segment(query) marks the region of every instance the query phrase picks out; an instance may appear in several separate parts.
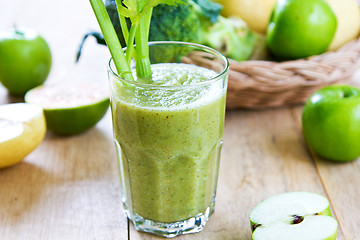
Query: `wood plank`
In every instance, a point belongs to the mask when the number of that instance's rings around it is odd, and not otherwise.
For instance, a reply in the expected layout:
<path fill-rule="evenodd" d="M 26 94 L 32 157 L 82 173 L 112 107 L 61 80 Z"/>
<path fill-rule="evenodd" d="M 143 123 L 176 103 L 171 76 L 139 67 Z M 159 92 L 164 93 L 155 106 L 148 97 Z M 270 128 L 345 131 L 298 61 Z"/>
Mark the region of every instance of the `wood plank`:
<path fill-rule="evenodd" d="M 182 236 L 178 239 L 251 239 L 250 225 L 248 215 L 251 209 L 261 201 L 276 194 L 291 191 L 308 191 L 326 194 L 318 177 L 314 164 L 310 159 L 302 141 L 299 137 L 300 133 L 292 112 L 286 109 L 279 109 L 266 111 L 227 111 L 224 138 L 224 145 L 220 169 L 219 183 L 217 196 L 216 209 L 214 214 L 202 232 L 192 235 Z M 161 239 L 148 234 L 136 232 L 132 226 L 130 226 L 130 240 L 147 239 Z M 337 239 L 343 239 L 341 231 Z"/>
<path fill-rule="evenodd" d="M 95 128 L 83 134 L 72 137 L 59 137 L 48 133 L 44 142 L 21 163 L 9 168 L 0 170 L 0 226 L 0 235 L 6 239 L 115 239 L 127 239 L 127 223 L 120 202 L 121 202 L 117 166 L 110 127 L 110 117 L 108 116 Z"/>
<path fill-rule="evenodd" d="M 344 239 L 354 240 L 360 238 L 360 232 L 359 234 L 360 224 L 359 220 L 360 212 L 360 207 L 358 199 L 360 198 L 360 158 L 352 162 L 344 163 L 338 163 L 325 160 L 317 156 L 314 152 L 309 149 L 309 153 L 314 160 L 320 177 L 331 203 L 333 212 L 339 223 L 341 229 L 344 235 Z M 301 120 L 302 108 L 299 108 L 295 110 L 294 109 L 299 127 L 301 128 Z"/>
<path fill-rule="evenodd" d="M 128 239 L 127 222 L 121 203 L 119 178 L 111 127 L 110 110 L 104 119 L 94 128 L 82 134 L 70 137 L 60 137 L 48 132 L 42 144 L 19 164 L 12 167 L 0 170 L 0 234 L 3 239 L 116 239 L 124 240 Z M 94 40 L 90 40 L 85 45 L 83 56 L 78 65 L 74 64 L 76 51 L 84 33 L 91 29 L 99 29 L 88 1 L 50 1 L 34 0 L 32 1 L 1 1 L 0 10 L 1 30 L 9 29 L 15 24 L 19 27 L 29 27 L 41 33 L 48 42 L 52 51 L 53 61 L 51 72 L 46 83 L 83 80 L 99 82 L 107 86 L 106 66 L 109 56 L 105 47 L 97 46 Z M 4 88 L 0 85 L 0 104 L 23 101 L 23 98 L 9 96 Z"/>
<path fill-rule="evenodd" d="M 0 170 L 0 235 L 5 239 L 129 239 L 164 239 L 148 234 L 136 232 L 131 224 L 128 236 L 128 223 L 121 206 L 119 178 L 112 135 L 110 111 L 96 127 L 81 135 L 70 137 L 58 137 L 49 132 L 42 144 L 21 163 L 13 167 Z M 340 164 L 325 161 L 308 152 L 301 134 L 301 107 L 260 111 L 227 111 L 223 148 L 215 213 L 201 233 L 182 236 L 176 239 L 251 239 L 248 215 L 251 209 L 262 200 L 279 193 L 291 191 L 311 191 L 326 195 L 330 200 L 332 209 L 340 224 L 338 239 L 360 239 L 359 206 L 360 164 L 359 160 L 350 163 Z M 106 65 L 109 55 L 105 47 L 98 47 L 92 39 L 85 44 L 82 60 L 77 65 L 73 63 L 76 51 L 84 33 L 91 29 L 99 29 L 88 1 L 60 1 L 0 1 L 0 30 L 10 29 L 13 25 L 30 27 L 40 32 L 49 42 L 53 56 L 53 67 L 47 82 L 87 80 L 99 82 L 107 86 Z M 9 96 L 4 88 L 0 86 L 0 104 L 22 101 L 24 99 Z"/>

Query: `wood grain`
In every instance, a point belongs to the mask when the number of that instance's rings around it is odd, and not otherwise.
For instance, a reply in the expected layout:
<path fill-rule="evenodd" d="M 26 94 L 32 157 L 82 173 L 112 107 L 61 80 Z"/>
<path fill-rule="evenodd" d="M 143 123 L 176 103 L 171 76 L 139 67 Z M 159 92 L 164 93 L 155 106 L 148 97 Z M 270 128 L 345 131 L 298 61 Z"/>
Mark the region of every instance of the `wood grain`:
<path fill-rule="evenodd" d="M 12 240 L 29 239 L 59 239 L 140 240 L 163 239 L 156 236 L 135 231 L 133 225 L 129 224 L 122 209 L 118 171 L 112 135 L 110 111 L 99 123 L 96 127 L 82 134 L 71 137 L 60 137 L 48 132 L 42 144 L 21 163 L 12 167 L 0 170 L 0 239 Z M 302 106 L 298 107 L 258 111 L 240 110 L 227 112 L 226 117 L 223 147 L 215 212 L 202 232 L 178 237 L 177 239 L 186 239 L 213 240 L 252 239 L 248 215 L 251 209 L 261 201 L 276 194 L 291 191 L 308 191 L 320 193 L 329 198 L 333 212 L 340 224 L 338 240 L 351 240 L 360 239 L 360 209 L 359 205 L 360 191 L 360 160 L 344 164 L 338 164 L 322 160 L 308 150 L 301 132 L 301 118 Z M 96 45 L 95 40 L 90 40 L 85 44 L 82 58 L 78 64 L 74 64 L 75 54 L 83 34 L 89 30 L 98 30 L 97 24 L 88 1 L 64 1 L 20 0 L 18 1 L 0 1 L 0 30 L 10 29 L 13 25 L 30 27 L 40 32 L 49 42 L 53 56 L 53 66 L 47 82 L 84 80 L 99 82 L 107 86 L 106 65 L 109 55 L 106 48 Z M 21 97 L 9 96 L 0 84 L 0 104 L 23 101 Z"/>
<path fill-rule="evenodd" d="M 117 165 L 114 152 L 111 131 L 108 127 L 111 119 L 107 116 L 97 127 L 83 134 L 72 137 L 59 137 L 48 133 L 43 143 L 20 164 L 0 171 L 0 226 L 0 233 L 3 239 L 90 239 L 127 239 L 127 222 L 122 210 L 118 177 Z"/>
<path fill-rule="evenodd" d="M 352 162 L 344 163 L 339 163 L 327 161 L 319 157 L 309 149 L 311 156 L 314 160 L 319 177 L 323 184 L 331 203 L 333 212 L 340 224 L 340 228 L 344 235 L 344 239 L 349 239 L 354 240 L 360 238 L 360 221 L 359 223 L 360 215 L 360 205 L 358 199 L 360 195 L 360 173 L 360 163 L 359 159 Z M 298 122 L 300 122 L 301 116 L 301 112 L 298 108 L 295 112 Z"/>
<path fill-rule="evenodd" d="M 128 224 L 121 205 L 118 170 L 112 134 L 110 112 L 108 112 L 105 118 L 94 128 L 83 134 L 71 137 L 59 137 L 48 132 L 42 144 L 19 164 L 9 168 L 0 170 L 0 233 L 1 239 L 111 239 L 128 239 Z M 15 23 L 18 27 L 29 27 L 39 32 L 48 42 L 52 52 L 53 62 L 51 72 L 46 83 L 85 80 L 107 84 L 106 65 L 109 55 L 106 48 L 96 45 L 95 41 L 90 39 L 85 45 L 83 56 L 78 64 L 74 64 L 76 51 L 84 33 L 98 28 L 89 3 L 85 1 L 49 1 L 33 0 L 31 1 L 0 1 L 0 30 L 11 29 Z M 21 97 L 9 96 L 1 85 L 0 92 L 0 104 L 23 101 Z"/>

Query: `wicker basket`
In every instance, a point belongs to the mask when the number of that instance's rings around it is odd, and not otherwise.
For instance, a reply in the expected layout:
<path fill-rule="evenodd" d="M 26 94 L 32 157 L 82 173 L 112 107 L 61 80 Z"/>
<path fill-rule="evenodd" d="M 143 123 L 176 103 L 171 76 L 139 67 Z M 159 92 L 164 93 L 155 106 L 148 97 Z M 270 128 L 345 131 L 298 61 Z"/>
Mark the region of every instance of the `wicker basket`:
<path fill-rule="evenodd" d="M 237 62 L 230 59 L 229 86 L 228 85 L 227 108 L 230 109 L 242 108 L 255 109 L 260 109 L 301 104 L 305 102 L 316 90 L 325 86 L 333 84 L 344 84 L 350 81 L 354 73 L 360 66 L 360 39 L 347 44 L 336 52 L 328 52 L 324 54 L 305 59 L 281 62 L 261 61 L 253 61 Z"/>

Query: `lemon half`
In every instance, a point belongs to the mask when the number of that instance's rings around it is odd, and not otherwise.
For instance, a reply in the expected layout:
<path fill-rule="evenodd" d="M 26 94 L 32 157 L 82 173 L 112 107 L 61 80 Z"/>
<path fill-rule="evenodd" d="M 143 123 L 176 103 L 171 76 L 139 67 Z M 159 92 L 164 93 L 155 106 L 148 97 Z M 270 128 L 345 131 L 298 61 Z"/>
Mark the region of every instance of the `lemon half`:
<path fill-rule="evenodd" d="M 11 166 L 21 161 L 37 147 L 42 141 L 45 135 L 46 129 L 46 124 L 42 108 L 36 105 L 24 103 L 17 103 L 13 104 L 0 105 L 0 168 Z"/>

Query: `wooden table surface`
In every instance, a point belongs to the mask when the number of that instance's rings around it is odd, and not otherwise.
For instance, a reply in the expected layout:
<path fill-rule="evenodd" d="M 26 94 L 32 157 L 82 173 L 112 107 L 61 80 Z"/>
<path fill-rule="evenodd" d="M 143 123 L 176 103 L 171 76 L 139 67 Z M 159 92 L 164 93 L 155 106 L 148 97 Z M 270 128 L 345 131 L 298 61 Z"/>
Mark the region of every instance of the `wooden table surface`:
<path fill-rule="evenodd" d="M 0 238 L 5 240 L 22 239 L 33 240 L 80 239 L 97 239 L 101 240 L 114 239 L 160 239 L 153 235 L 136 232 L 126 218 L 121 205 L 119 179 L 109 111 L 105 117 L 92 129 L 82 134 L 70 137 L 60 137 L 48 132 L 44 140 L 38 148 L 25 158 L 23 162 L 12 167 L 0 170 Z M 202 232 L 178 237 L 178 239 L 252 239 L 248 217 L 249 212 L 258 202 L 276 194 L 291 191 L 309 191 L 323 194 L 329 198 L 334 216 L 339 220 L 338 240 L 360 239 L 360 160 L 343 164 L 324 161 L 308 151 L 301 132 L 301 118 L 302 106 L 258 111 L 240 110 L 227 112 L 226 117 L 224 139 L 215 212 Z M 37 0 L 28 1 L 24 0 L 8 1 L 0 0 L 0 31 L 9 29 L 13 26 L 33 28 L 43 35 L 52 49 L 53 61 L 52 69 L 47 82 L 84 80 L 99 82 L 107 86 L 106 65 L 109 55 L 105 47 L 96 45 L 95 40 L 91 39 L 85 44 L 82 58 L 78 64 L 74 64 L 75 53 L 84 33 L 90 30 L 99 30 L 88 1 L 72 0 L 53 1 Z M 0 105 L 24 100 L 10 96 L 0 85 Z"/>

